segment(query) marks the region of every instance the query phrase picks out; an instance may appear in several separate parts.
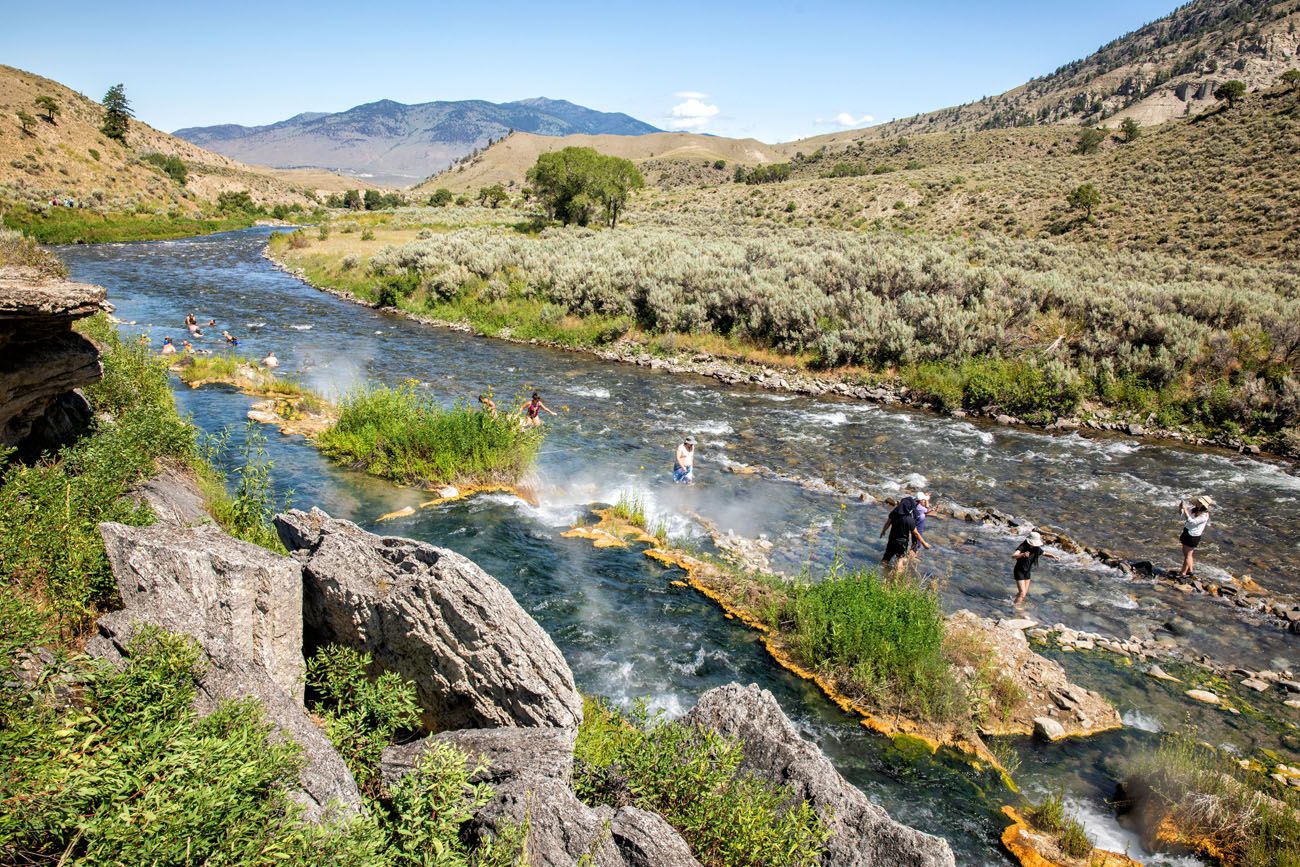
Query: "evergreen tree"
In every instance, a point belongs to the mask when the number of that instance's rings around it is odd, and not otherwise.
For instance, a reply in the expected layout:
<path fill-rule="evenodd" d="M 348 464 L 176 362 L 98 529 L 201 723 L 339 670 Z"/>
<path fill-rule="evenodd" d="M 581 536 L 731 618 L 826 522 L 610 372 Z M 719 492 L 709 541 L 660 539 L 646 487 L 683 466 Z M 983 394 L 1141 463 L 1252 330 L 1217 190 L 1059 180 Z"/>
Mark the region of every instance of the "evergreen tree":
<path fill-rule="evenodd" d="M 32 128 L 37 120 L 25 110 L 17 110 L 16 116 L 24 133 L 32 136 Z"/>
<path fill-rule="evenodd" d="M 1091 183 L 1085 183 L 1072 190 L 1068 196 L 1068 203 L 1073 210 L 1084 210 L 1086 219 L 1091 220 L 1093 209 L 1101 203 L 1101 195 L 1098 189 Z"/>
<path fill-rule="evenodd" d="M 38 96 L 34 101 L 34 105 L 45 112 L 46 120 L 51 124 L 55 123 L 55 116 L 60 113 L 60 109 L 56 101 L 51 97 L 47 95 Z"/>
<path fill-rule="evenodd" d="M 1081 154 L 1089 154 L 1095 152 L 1100 146 L 1105 139 L 1107 134 L 1103 130 L 1092 128 L 1088 128 L 1081 131 L 1076 147 L 1076 153 Z"/>
<path fill-rule="evenodd" d="M 1232 80 L 1221 85 L 1214 91 L 1213 95 L 1216 99 L 1226 101 L 1228 104 L 1229 109 L 1235 107 L 1236 102 L 1243 97 L 1246 91 L 1246 86 L 1244 82 L 1237 80 Z"/>
<path fill-rule="evenodd" d="M 1141 132 L 1141 128 L 1133 118 L 1126 118 L 1121 125 L 1121 132 L 1125 142 L 1132 142 L 1140 136 Z"/>
<path fill-rule="evenodd" d="M 124 144 L 129 125 L 129 119 L 134 116 L 129 102 L 125 94 L 124 85 L 119 83 L 108 90 L 102 102 L 105 112 L 104 120 L 100 131 L 107 137 L 116 140 Z"/>

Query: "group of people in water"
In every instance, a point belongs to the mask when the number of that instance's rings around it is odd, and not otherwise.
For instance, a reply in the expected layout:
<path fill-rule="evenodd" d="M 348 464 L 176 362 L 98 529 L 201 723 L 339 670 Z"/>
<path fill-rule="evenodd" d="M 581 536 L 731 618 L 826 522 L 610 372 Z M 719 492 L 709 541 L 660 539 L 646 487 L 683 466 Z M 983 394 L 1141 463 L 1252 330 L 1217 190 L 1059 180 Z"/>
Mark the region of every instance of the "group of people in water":
<path fill-rule="evenodd" d="M 538 391 L 534 391 L 529 399 L 524 402 L 513 415 L 520 419 L 521 426 L 528 427 L 542 427 L 541 412 L 554 416 L 558 414 L 545 405 Z M 495 400 L 485 392 L 478 396 L 478 400 L 484 411 L 495 418 L 499 416 L 499 412 Z"/>
<path fill-rule="evenodd" d="M 169 336 L 164 336 L 160 353 L 166 355 L 207 353 L 207 350 L 196 350 L 190 339 L 182 339 L 180 346 Z M 204 332 L 200 326 L 196 315 L 192 312 L 185 317 L 185 326 L 191 338 L 200 338 L 204 336 Z M 227 330 L 223 330 L 221 334 L 222 338 L 227 345 L 234 346 L 240 345 L 238 339 Z M 216 319 L 209 319 L 206 327 L 211 329 L 217 326 Z M 147 335 L 141 335 L 141 343 L 149 343 Z M 278 360 L 273 364 L 269 364 L 270 368 L 278 365 Z M 268 357 L 274 359 L 273 351 Z"/>

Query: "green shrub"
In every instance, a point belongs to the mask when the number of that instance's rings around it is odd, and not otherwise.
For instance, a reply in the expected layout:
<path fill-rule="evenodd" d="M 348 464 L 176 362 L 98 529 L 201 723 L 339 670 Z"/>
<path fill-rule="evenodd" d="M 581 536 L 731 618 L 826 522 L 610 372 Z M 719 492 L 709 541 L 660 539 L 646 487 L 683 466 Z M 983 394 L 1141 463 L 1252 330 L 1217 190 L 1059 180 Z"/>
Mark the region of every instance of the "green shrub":
<path fill-rule="evenodd" d="M 44 250 L 32 239 L 26 236 L 22 231 L 0 227 L 0 268 L 9 267 L 32 268 L 40 275 L 49 277 L 60 278 L 68 276 L 66 267 L 58 257 Z"/>
<path fill-rule="evenodd" d="M 1089 855 L 1094 847 L 1093 842 L 1079 821 L 1071 818 L 1066 820 L 1058 840 L 1058 844 L 1062 852 L 1066 855 L 1073 858 L 1083 858 Z"/>
<path fill-rule="evenodd" d="M 681 833 L 698 860 L 707 867 L 775 867 L 819 864 L 829 832 L 808 802 L 797 801 L 791 789 L 773 786 L 741 770 L 740 745 L 713 732 L 650 715 L 641 704 L 629 718 L 599 700 L 584 698 L 584 713 L 575 749 L 574 787 L 587 804 L 618 806 L 628 802 L 659 814 Z"/>
<path fill-rule="evenodd" d="M 903 711 L 920 718 L 942 720 L 959 719 L 966 709 L 944 651 L 944 617 L 935 590 L 901 573 L 885 582 L 875 571 L 859 570 L 844 572 L 834 570 L 820 580 L 793 583 L 772 617 L 772 625 L 784 633 L 801 662 L 839 679 L 847 689 L 867 695 L 876 706 Z"/>
<path fill-rule="evenodd" d="M 141 160 L 157 168 L 179 185 L 184 186 L 187 181 L 188 173 L 186 165 L 183 160 L 178 157 L 155 152 L 144 155 Z"/>
<path fill-rule="evenodd" d="M 227 492 L 227 478 L 215 468 L 226 462 L 226 455 L 229 449 L 229 431 L 224 431 L 203 442 L 206 464 L 201 464 L 200 482 L 210 512 L 219 525 L 231 536 L 279 553 L 287 553 L 272 524 L 273 515 L 289 507 L 289 496 L 277 504 L 271 488 L 271 471 L 274 463 L 267 458 L 264 435 L 259 424 L 250 420 L 246 425 L 244 440 L 237 457 L 233 462 L 236 466 L 234 492 Z"/>
<path fill-rule="evenodd" d="M 1060 792 L 1054 792 L 1048 796 L 1038 805 L 1030 810 L 1030 820 L 1035 827 L 1050 834 L 1059 834 L 1065 826 L 1066 820 L 1063 797 Z"/>
<path fill-rule="evenodd" d="M 514 484 L 529 470 L 540 447 L 543 433 L 537 428 L 522 429 L 515 418 L 504 415 L 497 417 L 471 409 L 465 402 L 447 409 L 409 383 L 395 388 L 379 387 L 355 391 L 343 400 L 338 420 L 316 440 L 323 453 L 337 462 L 356 465 L 377 476 L 403 482 L 432 484 Z"/>
<path fill-rule="evenodd" d="M 419 717 L 414 685 L 393 672 L 384 672 L 372 681 L 367 673 L 372 667 L 372 655 L 337 645 L 327 645 L 308 660 L 306 672 L 307 686 L 317 698 L 312 704 L 313 710 L 323 718 L 327 735 L 350 769 L 363 792 L 377 794 L 381 779 L 379 766 L 382 750 L 391 743 L 396 732 L 413 728 Z"/>
<path fill-rule="evenodd" d="M 618 499 L 611 511 L 613 515 L 637 527 L 646 528 L 645 504 L 643 495 L 635 491 L 620 491 Z"/>

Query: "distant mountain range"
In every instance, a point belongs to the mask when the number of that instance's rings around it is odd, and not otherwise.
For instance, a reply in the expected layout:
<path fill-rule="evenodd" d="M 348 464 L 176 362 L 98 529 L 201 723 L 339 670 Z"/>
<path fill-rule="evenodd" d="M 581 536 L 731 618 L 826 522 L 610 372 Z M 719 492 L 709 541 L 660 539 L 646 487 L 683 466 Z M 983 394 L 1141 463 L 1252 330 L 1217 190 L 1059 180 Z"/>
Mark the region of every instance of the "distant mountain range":
<path fill-rule="evenodd" d="M 413 184 L 514 130 L 552 136 L 579 134 L 641 135 L 660 131 L 654 127 L 622 113 L 600 112 L 562 100 L 535 98 L 500 104 L 478 100 L 433 102 L 408 105 L 385 99 L 336 113 L 307 112 L 270 125 L 250 127 L 233 124 L 175 130 L 174 135 L 207 149 L 246 162 L 284 168 L 312 166 L 345 172 L 381 184 L 400 186 Z"/>

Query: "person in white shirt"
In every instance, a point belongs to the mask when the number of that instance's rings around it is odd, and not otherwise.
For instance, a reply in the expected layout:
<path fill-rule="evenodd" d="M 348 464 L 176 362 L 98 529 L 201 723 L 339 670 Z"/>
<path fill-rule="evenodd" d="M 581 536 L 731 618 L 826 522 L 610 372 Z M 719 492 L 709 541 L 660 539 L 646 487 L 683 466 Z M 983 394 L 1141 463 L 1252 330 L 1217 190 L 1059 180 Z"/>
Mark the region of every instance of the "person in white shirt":
<path fill-rule="evenodd" d="M 1180 535 L 1183 555 L 1183 565 L 1178 577 L 1183 578 L 1191 577 L 1194 573 L 1194 551 L 1199 544 L 1210 521 L 1210 511 L 1214 504 L 1213 499 L 1207 496 L 1200 496 L 1189 502 L 1180 500 L 1180 511 L 1184 519 L 1184 527 Z"/>
<path fill-rule="evenodd" d="M 279 366 L 279 361 L 272 349 L 262 361 L 262 364 L 269 369 L 273 369 Z"/>

